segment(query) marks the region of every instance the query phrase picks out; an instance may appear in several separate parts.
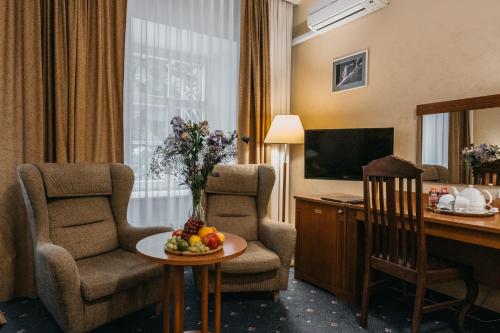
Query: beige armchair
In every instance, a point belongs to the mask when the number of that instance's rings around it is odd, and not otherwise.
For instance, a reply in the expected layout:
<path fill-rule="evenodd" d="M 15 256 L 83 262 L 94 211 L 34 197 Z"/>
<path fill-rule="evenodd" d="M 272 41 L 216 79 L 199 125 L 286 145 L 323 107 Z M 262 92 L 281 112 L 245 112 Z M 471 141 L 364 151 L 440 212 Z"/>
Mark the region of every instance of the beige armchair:
<path fill-rule="evenodd" d="M 127 208 L 133 184 L 133 174 L 130 168 L 121 164 L 78 164 L 52 164 L 22 165 L 18 167 L 18 173 L 29 218 L 33 240 L 36 279 L 38 294 L 43 303 L 64 331 L 73 333 L 86 332 L 96 327 L 151 304 L 159 302 L 161 298 L 161 283 L 164 272 L 162 265 L 149 262 L 135 254 L 135 244 L 141 239 L 150 235 L 167 231 L 167 228 L 136 228 L 127 223 Z"/>
<path fill-rule="evenodd" d="M 236 234 L 247 240 L 248 246 L 244 254 L 228 262 L 222 263 L 222 292 L 272 291 L 276 301 L 279 295 L 279 290 L 287 290 L 290 263 L 295 249 L 296 231 L 294 227 L 288 224 L 272 221 L 267 214 L 269 200 L 275 179 L 274 167 L 267 165 L 219 165 L 213 170 L 217 177 L 211 176 L 208 181 L 203 199 L 207 225 L 213 226 L 222 231 Z M 211 273 L 210 280 L 210 289 L 213 290 L 213 277 Z"/>

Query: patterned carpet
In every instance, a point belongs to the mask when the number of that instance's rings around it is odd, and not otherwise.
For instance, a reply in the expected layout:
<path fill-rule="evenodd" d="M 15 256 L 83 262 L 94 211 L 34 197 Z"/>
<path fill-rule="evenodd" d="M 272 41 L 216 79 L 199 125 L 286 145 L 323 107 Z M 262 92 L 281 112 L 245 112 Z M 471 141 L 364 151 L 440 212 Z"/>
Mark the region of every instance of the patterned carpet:
<path fill-rule="evenodd" d="M 356 317 L 357 309 L 350 306 L 337 299 L 329 293 L 303 282 L 294 280 L 292 269 L 288 291 L 282 292 L 280 302 L 274 303 L 270 293 L 230 294 L 223 294 L 222 314 L 223 333 L 238 332 L 287 333 L 364 332 L 410 332 L 410 324 L 411 306 L 398 302 L 398 293 L 390 291 L 372 298 L 369 322 L 369 327 L 366 331 L 359 327 Z M 62 332 L 39 300 L 17 299 L 0 304 L 0 310 L 5 313 L 8 323 L 0 333 Z M 155 316 L 152 307 L 115 321 L 94 331 L 95 333 L 154 332 L 161 332 L 161 317 Z M 191 270 L 186 270 L 186 296 L 185 329 L 199 329 L 199 298 L 194 286 Z M 444 310 L 436 313 L 423 316 L 422 332 L 434 333 L 451 332 L 456 315 L 453 311 Z M 491 333 L 500 332 L 500 321 L 486 323 L 468 317 L 467 326 L 470 332 Z M 474 317 L 483 317 L 483 321 L 499 320 L 500 315 L 481 310 L 474 312 Z"/>

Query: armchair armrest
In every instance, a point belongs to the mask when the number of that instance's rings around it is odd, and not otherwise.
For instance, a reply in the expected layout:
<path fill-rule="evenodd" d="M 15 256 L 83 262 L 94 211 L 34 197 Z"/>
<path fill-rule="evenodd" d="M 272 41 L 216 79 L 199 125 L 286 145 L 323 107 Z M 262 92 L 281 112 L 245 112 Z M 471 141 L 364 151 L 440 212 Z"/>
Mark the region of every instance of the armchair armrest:
<path fill-rule="evenodd" d="M 61 327 L 68 331 L 83 331 L 84 319 L 84 305 L 81 295 L 79 271 L 73 256 L 65 249 L 59 246 L 49 243 L 44 243 L 36 246 L 35 258 L 36 262 L 35 265 L 38 294 L 43 301 L 45 305 Z"/>
<path fill-rule="evenodd" d="M 289 224 L 276 222 L 266 217 L 262 221 L 259 225 L 259 240 L 267 247 L 277 254 L 280 258 L 282 268 L 288 269 L 290 265 L 293 254 L 295 250 L 296 238 L 296 231 L 294 227 Z"/>
<path fill-rule="evenodd" d="M 121 248 L 132 252 L 136 252 L 136 244 L 142 239 L 152 235 L 167 232 L 172 231 L 172 228 L 159 226 L 155 227 L 136 227 L 131 225 L 127 223 L 126 227 L 119 228 L 118 232 L 119 234 L 119 240 Z"/>

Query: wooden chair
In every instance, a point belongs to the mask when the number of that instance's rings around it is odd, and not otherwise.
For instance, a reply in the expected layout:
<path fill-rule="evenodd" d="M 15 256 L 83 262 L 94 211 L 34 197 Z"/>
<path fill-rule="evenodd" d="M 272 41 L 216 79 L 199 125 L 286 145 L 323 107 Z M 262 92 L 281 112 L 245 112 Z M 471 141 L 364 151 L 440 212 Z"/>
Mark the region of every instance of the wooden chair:
<path fill-rule="evenodd" d="M 419 332 L 422 314 L 456 305 L 463 305 L 458 317 L 458 330 L 463 332 L 463 325 L 466 314 L 477 297 L 478 288 L 470 268 L 450 265 L 450 263 L 434 258 L 428 257 L 424 229 L 422 199 L 422 171 L 412 163 L 393 156 L 389 156 L 373 161 L 363 168 L 366 248 L 365 253 L 364 282 L 363 286 L 361 320 L 361 326 L 366 328 L 367 321 L 370 290 L 381 282 L 372 283 L 372 276 L 374 271 L 379 271 L 396 278 L 416 285 L 416 292 L 412 322 L 412 333 Z M 467 294 L 463 300 L 453 300 L 441 303 L 429 305 L 424 305 L 424 294 L 428 285 L 456 280 L 464 280 L 467 288 Z M 415 201 L 412 201 L 412 192 L 415 188 Z"/>
<path fill-rule="evenodd" d="M 495 160 L 495 161 L 483 163 L 482 165 L 473 168 L 474 184 L 481 185 L 487 185 L 492 184 L 496 186 L 500 185 L 500 160 Z"/>

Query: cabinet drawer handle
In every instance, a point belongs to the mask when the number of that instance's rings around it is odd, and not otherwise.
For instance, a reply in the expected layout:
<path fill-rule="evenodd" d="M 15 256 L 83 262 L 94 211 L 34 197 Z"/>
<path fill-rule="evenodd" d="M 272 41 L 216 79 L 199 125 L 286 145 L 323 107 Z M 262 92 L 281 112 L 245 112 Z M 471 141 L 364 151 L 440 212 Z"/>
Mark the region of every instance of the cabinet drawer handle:
<path fill-rule="evenodd" d="M 342 209 L 338 209 L 338 214 L 342 214 L 343 212 L 343 210 Z"/>
<path fill-rule="evenodd" d="M 320 209 L 314 209 L 314 213 L 317 214 L 322 214 L 322 210 Z"/>

